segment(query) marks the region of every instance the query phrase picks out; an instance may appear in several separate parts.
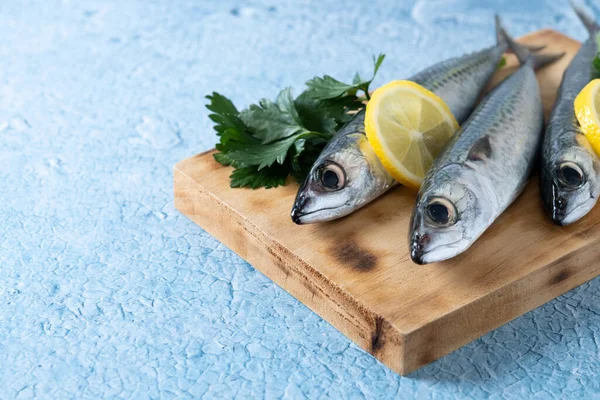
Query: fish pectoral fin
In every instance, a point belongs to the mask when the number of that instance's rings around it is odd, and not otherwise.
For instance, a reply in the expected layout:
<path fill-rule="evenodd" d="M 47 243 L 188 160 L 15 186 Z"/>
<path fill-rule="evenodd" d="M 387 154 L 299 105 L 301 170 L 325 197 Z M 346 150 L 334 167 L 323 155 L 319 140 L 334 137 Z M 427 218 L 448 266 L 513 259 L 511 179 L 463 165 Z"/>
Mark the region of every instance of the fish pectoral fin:
<path fill-rule="evenodd" d="M 485 135 L 477 140 L 472 147 L 468 154 L 467 159 L 471 161 L 487 161 L 492 155 L 492 148 L 490 139 L 490 135 Z"/>

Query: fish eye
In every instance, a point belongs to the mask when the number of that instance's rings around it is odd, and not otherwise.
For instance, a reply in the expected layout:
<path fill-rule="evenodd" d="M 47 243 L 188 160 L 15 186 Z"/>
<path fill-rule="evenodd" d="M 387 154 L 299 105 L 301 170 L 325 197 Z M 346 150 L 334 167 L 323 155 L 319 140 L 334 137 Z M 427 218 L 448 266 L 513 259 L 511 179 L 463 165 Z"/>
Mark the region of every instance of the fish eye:
<path fill-rule="evenodd" d="M 580 187 L 585 183 L 584 174 L 581 168 L 577 164 L 570 162 L 564 162 L 559 166 L 557 175 L 560 183 L 564 186 L 569 189 L 576 189 Z"/>
<path fill-rule="evenodd" d="M 337 164 L 330 162 L 325 164 L 319 169 L 318 174 L 318 179 L 322 187 L 326 189 L 331 191 L 338 190 L 344 187 L 345 183 L 345 174 L 343 169 Z"/>
<path fill-rule="evenodd" d="M 426 214 L 428 219 L 433 225 L 440 226 L 450 226 L 456 223 L 456 219 L 457 213 L 453 203 L 448 200 L 444 198 L 438 197 L 430 199 L 430 200 L 426 207 Z"/>

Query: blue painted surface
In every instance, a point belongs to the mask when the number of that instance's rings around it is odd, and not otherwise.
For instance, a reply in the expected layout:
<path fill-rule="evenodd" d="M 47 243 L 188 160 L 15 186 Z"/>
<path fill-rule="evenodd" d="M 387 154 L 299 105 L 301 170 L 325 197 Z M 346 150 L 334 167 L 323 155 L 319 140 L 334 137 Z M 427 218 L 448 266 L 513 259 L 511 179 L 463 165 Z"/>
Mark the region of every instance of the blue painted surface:
<path fill-rule="evenodd" d="M 0 328 L 0 398 L 201 398 L 257 397 L 322 398 L 532 398 L 600 398 L 600 280 L 594 280 L 403 379 L 389 370 L 180 214 L 173 207 L 172 167 L 177 161 L 211 147 L 215 141 L 202 96 L 216 89 L 243 106 L 262 97 L 273 97 L 285 85 L 300 91 L 305 80 L 324 72 L 348 80 L 357 69 L 368 74 L 373 53 L 384 52 L 388 55 L 376 84 L 404 77 L 433 62 L 493 43 L 492 12 L 500 9 L 510 31 L 517 35 L 549 25 L 580 40 L 587 36 L 565 1 L 423 0 L 417 2 L 253 1 L 35 1 L 4 1 L 0 5 Z"/>

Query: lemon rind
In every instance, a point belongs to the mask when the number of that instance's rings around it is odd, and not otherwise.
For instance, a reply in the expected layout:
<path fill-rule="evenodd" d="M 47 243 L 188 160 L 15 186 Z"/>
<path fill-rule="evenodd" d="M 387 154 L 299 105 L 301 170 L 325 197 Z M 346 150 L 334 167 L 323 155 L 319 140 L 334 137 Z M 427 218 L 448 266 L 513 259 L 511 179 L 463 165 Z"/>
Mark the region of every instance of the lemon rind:
<path fill-rule="evenodd" d="M 592 147 L 596 155 L 600 156 L 600 117 L 595 105 L 595 98 L 599 95 L 600 85 L 600 79 L 594 79 L 587 84 L 576 97 L 574 103 L 574 111 L 583 133 Z"/>

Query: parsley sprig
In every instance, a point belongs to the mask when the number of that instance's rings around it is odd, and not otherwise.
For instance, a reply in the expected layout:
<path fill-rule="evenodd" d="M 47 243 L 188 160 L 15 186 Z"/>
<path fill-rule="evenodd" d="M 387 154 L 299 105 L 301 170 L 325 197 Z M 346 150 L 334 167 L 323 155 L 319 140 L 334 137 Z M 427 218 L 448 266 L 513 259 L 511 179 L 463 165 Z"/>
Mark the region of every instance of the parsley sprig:
<path fill-rule="evenodd" d="M 600 77 L 600 32 L 596 34 L 596 42 L 598 47 L 597 51 L 598 51 L 592 63 L 592 79 Z"/>
<path fill-rule="evenodd" d="M 352 118 L 351 113 L 363 107 L 363 99 L 369 99 L 369 87 L 384 59 L 384 54 L 373 58 L 374 70 L 372 78 L 365 81 L 357 72 L 351 84 L 346 84 L 327 75 L 323 77 L 316 77 L 306 82 L 307 89 L 294 99 L 290 88 L 283 89 L 274 101 L 263 99 L 240 112 L 229 99 L 215 92 L 205 97 L 210 101 L 206 106 L 210 111 L 209 117 L 215 123 L 214 127 L 219 139 L 214 157 L 217 162 L 235 168 L 230 177 L 230 187 L 271 188 L 284 184 L 288 176 L 292 176 L 299 182 L 303 180 L 321 151 L 338 129 Z M 363 93 L 364 97 L 359 97 L 359 92 Z"/>

